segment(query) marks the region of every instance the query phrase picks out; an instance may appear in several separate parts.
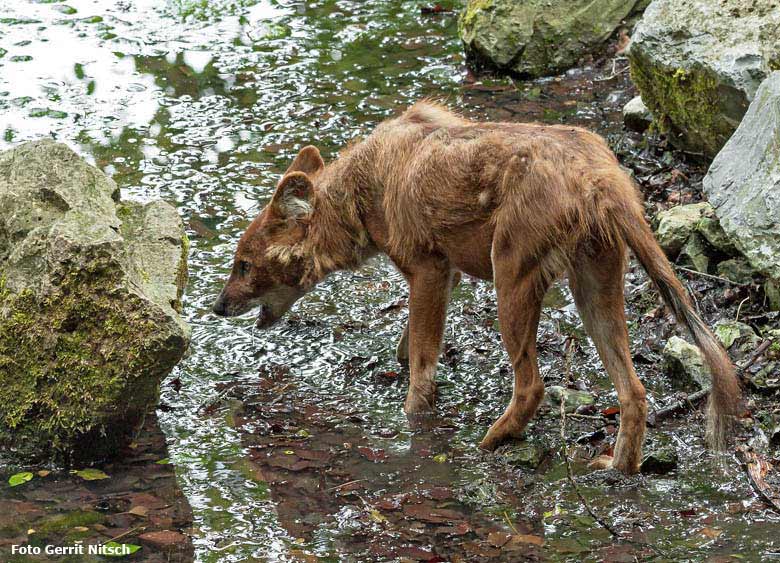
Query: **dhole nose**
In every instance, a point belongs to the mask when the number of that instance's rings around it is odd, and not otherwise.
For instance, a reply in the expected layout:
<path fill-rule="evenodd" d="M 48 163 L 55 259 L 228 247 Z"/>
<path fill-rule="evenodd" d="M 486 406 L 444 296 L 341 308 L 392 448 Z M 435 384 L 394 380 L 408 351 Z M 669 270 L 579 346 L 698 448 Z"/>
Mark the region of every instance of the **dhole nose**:
<path fill-rule="evenodd" d="M 214 313 L 220 316 L 226 316 L 227 312 L 227 307 L 225 302 L 220 296 L 215 302 L 212 308 Z"/>

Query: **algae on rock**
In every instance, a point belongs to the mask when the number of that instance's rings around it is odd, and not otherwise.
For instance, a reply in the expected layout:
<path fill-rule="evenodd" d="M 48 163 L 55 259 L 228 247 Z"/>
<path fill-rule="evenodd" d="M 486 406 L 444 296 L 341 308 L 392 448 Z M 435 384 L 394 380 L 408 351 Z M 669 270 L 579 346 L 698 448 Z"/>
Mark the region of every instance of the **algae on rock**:
<path fill-rule="evenodd" d="M 189 342 L 189 329 L 177 313 L 186 279 L 187 238 L 176 210 L 165 202 L 119 203 L 119 191 L 113 181 L 64 145 L 46 139 L 21 145 L 0 155 L 0 446 L 25 458 L 46 459 L 61 462 L 93 460 L 109 456 L 128 440 L 147 412 L 158 401 L 160 381 L 182 357 Z"/>

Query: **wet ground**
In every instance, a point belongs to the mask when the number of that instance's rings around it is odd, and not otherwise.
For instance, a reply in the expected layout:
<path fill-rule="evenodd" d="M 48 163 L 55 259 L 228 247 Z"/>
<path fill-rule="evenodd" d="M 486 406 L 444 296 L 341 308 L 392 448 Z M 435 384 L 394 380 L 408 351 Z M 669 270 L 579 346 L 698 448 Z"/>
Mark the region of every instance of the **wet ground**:
<path fill-rule="evenodd" d="M 718 461 L 703 447 L 701 415 L 690 409 L 649 431 L 647 448 L 679 459 L 631 480 L 587 470 L 587 461 L 610 450 L 616 428 L 616 397 L 581 326 L 564 281 L 551 291 L 539 331 L 540 368 L 548 388 L 565 382 L 595 399 L 567 417 L 565 435 L 581 494 L 621 537 L 619 542 L 593 520 L 571 486 L 561 454 L 559 408 L 547 403 L 528 431 L 528 440 L 485 455 L 475 446 L 510 398 L 511 374 L 497 329 L 495 302 L 491 285 L 468 279 L 455 291 L 440 369 L 437 417 L 422 429 L 411 430 L 401 410 L 408 374 L 392 353 L 406 319 L 404 282 L 385 259 L 375 259 L 357 272 L 333 275 L 270 331 L 255 331 L 252 318 L 226 320 L 214 317 L 209 309 L 224 280 L 237 239 L 268 199 L 279 175 L 300 147 L 316 143 L 327 160 L 347 141 L 421 97 L 433 95 L 474 119 L 561 122 L 586 126 L 603 134 L 637 178 L 647 198 L 648 216 L 670 205 L 699 199 L 703 166 L 665 149 L 662 141 L 623 131 L 620 109 L 634 94 L 624 60 L 609 53 L 559 77 L 528 82 L 473 77 L 465 70 L 452 12 L 427 13 L 428 4 L 412 1 L 348 2 L 137 0 L 14 3 L 0 0 L 0 147 L 48 134 L 67 143 L 115 178 L 127 199 L 166 198 L 179 208 L 193 243 L 185 313 L 194 330 L 191 352 L 164 385 L 160 418 L 179 483 L 193 510 L 192 540 L 197 561 L 536 560 L 765 560 L 780 552 L 779 518 L 758 499 L 737 459 L 729 453 Z M 651 409 L 662 408 L 697 387 L 662 372 L 660 350 L 674 330 L 640 269 L 633 263 L 625 282 L 636 370 L 648 386 Z M 778 326 L 778 316 L 763 312 L 757 289 L 681 273 L 708 321 L 736 317 L 757 327 Z M 740 435 L 769 460 L 779 452 L 770 437 L 780 415 L 773 392 L 752 395 Z"/>

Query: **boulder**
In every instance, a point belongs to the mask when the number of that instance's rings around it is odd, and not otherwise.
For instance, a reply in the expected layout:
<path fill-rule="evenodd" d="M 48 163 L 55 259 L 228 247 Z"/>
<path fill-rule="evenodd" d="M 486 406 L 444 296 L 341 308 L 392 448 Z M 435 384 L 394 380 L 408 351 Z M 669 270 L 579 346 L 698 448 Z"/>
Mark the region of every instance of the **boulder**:
<path fill-rule="evenodd" d="M 670 140 L 679 147 L 711 158 L 718 152 L 738 126 L 761 82 L 771 70 L 780 68 L 780 11 L 775 0 L 654 0 L 647 8 L 632 37 L 629 53 L 632 78 L 638 87 L 645 103 L 653 114 L 661 130 L 669 133 Z"/>
<path fill-rule="evenodd" d="M 629 101 L 624 107 L 622 111 L 624 124 L 627 129 L 633 130 L 639 132 L 643 132 L 649 127 L 652 122 L 653 118 L 652 114 L 645 104 L 640 96 L 636 96 Z"/>
<path fill-rule="evenodd" d="M 529 0 L 522 2 L 514 0 L 469 0 L 459 19 L 459 33 L 465 47 L 468 60 L 473 67 L 498 70 L 524 76 L 541 76 L 555 74 L 574 66 L 583 56 L 598 51 L 620 26 L 632 24 L 645 8 L 649 0 Z"/>
<path fill-rule="evenodd" d="M 69 463 L 100 459 L 115 453 L 132 435 L 146 413 L 158 402 L 160 381 L 182 357 L 189 343 L 189 330 L 178 314 L 187 277 L 188 242 L 176 209 L 160 200 L 147 203 L 121 202 L 116 184 L 64 145 L 43 139 L 0 153 L 0 446 L 23 457 Z"/>
<path fill-rule="evenodd" d="M 747 259 L 752 267 L 768 277 L 767 294 L 770 301 L 778 301 L 774 294 L 780 281 L 780 140 L 780 72 L 774 72 L 761 85 L 748 111 L 738 129 L 714 160 L 703 182 L 703 187 L 719 218 L 723 229 L 738 249 Z"/>

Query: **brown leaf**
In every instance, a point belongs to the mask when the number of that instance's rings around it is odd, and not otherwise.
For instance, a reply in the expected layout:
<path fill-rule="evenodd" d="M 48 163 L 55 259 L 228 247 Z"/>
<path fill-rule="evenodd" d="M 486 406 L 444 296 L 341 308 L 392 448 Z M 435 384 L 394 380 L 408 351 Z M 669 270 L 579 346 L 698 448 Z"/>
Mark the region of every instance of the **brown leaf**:
<path fill-rule="evenodd" d="M 510 547 L 514 547 L 523 544 L 531 544 L 541 546 L 544 544 L 544 539 L 540 536 L 529 534 L 516 534 L 511 536 L 508 543 L 503 547 L 507 548 Z"/>
<path fill-rule="evenodd" d="M 459 522 L 464 519 L 464 515 L 457 511 L 449 509 L 440 509 L 422 504 L 406 505 L 403 510 L 405 515 L 414 519 L 432 523 L 450 523 Z"/>
<path fill-rule="evenodd" d="M 493 531 L 488 534 L 487 541 L 493 546 L 499 548 L 505 545 L 510 539 L 512 537 L 511 534 L 499 531 Z"/>
<path fill-rule="evenodd" d="M 149 509 L 146 507 L 141 505 L 133 506 L 130 510 L 126 511 L 130 514 L 144 518 L 148 515 Z"/>

